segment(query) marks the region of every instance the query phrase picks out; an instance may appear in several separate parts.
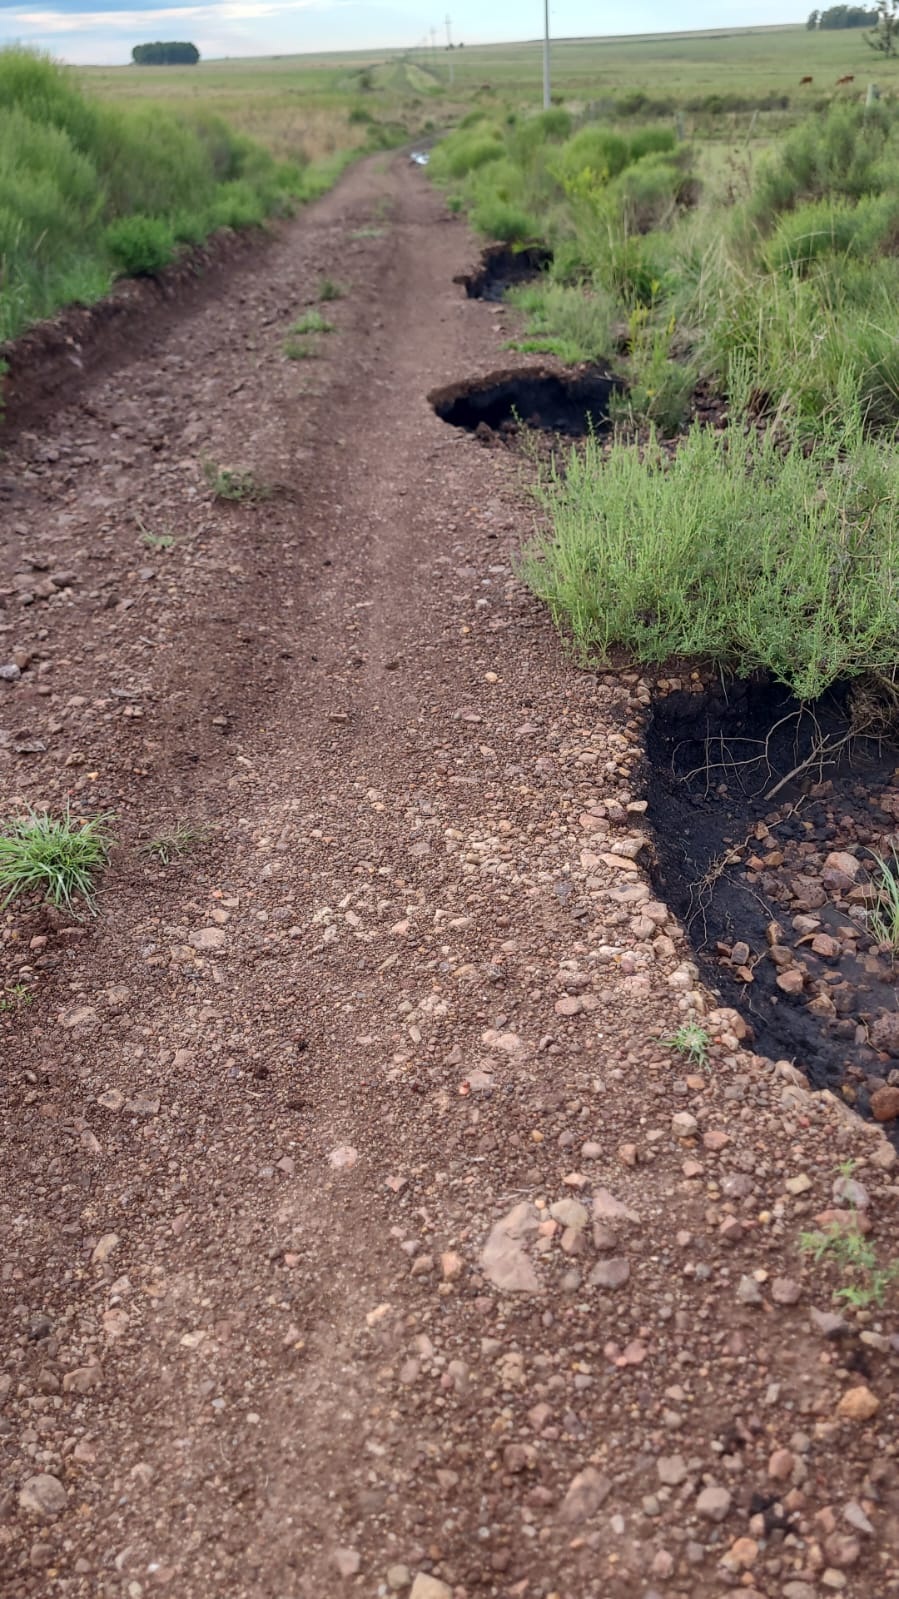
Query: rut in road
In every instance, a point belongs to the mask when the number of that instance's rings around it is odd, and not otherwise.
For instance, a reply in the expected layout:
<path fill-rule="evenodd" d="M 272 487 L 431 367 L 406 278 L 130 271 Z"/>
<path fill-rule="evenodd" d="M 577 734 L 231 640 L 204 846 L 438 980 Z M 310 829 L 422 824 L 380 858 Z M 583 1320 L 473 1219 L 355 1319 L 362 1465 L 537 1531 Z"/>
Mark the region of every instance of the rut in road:
<path fill-rule="evenodd" d="M 415 1591 L 415 1599 L 488 1595 L 641 1598 L 662 1582 L 691 1597 L 722 1593 L 722 1556 L 752 1530 L 760 1593 L 802 1581 L 807 1545 L 766 1540 L 757 1524 L 772 1446 L 789 1444 L 797 1493 L 812 1449 L 817 1483 L 784 1517 L 876 1491 L 880 1510 L 868 1594 L 896 1568 L 896 1488 L 869 1433 L 796 1441 L 832 1413 L 846 1382 L 811 1330 L 794 1229 L 759 1227 L 757 1213 L 829 1202 L 835 1152 L 855 1153 L 880 1227 L 891 1206 L 888 1155 L 839 1111 L 741 1050 L 733 1014 L 711 1015 L 715 1071 L 691 1073 L 661 1045 L 696 986 L 683 937 L 638 870 L 641 680 L 577 672 L 513 570 L 534 515 L 517 457 L 458 435 L 429 411 L 430 390 L 500 364 L 498 313 L 453 287 L 473 248 L 421 176 L 380 158 L 362 165 L 221 293 L 161 328 L 156 346 L 90 380 L 66 410 L 13 445 L 9 569 L 37 588 L 67 560 L 71 579 L 11 615 L 10 631 L 29 648 L 1 769 L 5 793 L 116 806 L 122 844 L 103 890 L 104 917 L 84 935 L 9 916 L 5 956 L 12 972 L 42 961 L 35 1005 L 7 1028 L 4 1323 L 10 1329 L 1 1537 L 13 1594 L 302 1596 Z M 317 360 L 284 362 L 286 327 L 323 272 L 348 284 Z M 275 490 L 259 503 L 215 506 L 201 485 L 199 457 L 249 466 Z M 166 870 L 138 854 L 142 837 L 179 814 L 210 824 L 210 843 Z M 35 1474 L 61 1483 L 65 1508 L 33 1509 Z M 173 530 L 174 547 L 136 555 L 136 528 Z M 497 1270 L 481 1254 L 491 1228 L 514 1211 Z M 809 1198 L 784 1199 L 784 1174 L 809 1172 Z M 866 1353 L 885 1428 L 896 1408 Z"/>

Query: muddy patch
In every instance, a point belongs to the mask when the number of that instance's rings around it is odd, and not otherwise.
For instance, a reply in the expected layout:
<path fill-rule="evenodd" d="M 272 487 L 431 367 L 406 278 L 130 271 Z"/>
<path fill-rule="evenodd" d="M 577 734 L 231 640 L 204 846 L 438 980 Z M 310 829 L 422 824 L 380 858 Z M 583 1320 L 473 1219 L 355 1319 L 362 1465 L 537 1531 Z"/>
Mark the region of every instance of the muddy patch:
<path fill-rule="evenodd" d="M 757 680 L 695 693 L 676 690 L 655 701 L 648 730 L 650 824 L 655 838 L 657 890 L 679 915 L 688 931 L 708 985 L 750 1022 L 758 1052 L 795 1061 L 816 1088 L 829 1087 L 899 1139 L 899 967 L 871 931 L 871 912 L 879 900 L 880 860 L 890 860 L 899 844 L 899 748 L 853 728 L 864 723 L 857 698 L 845 687 L 804 709 L 780 686 Z"/>
<path fill-rule="evenodd" d="M 522 368 L 495 373 L 483 378 L 450 386 L 429 394 L 429 401 L 438 416 L 451 425 L 484 435 L 515 432 L 520 425 L 570 437 L 581 437 L 591 432 L 601 432 L 607 427 L 610 397 L 619 385 L 608 371 L 599 367 L 569 374 L 560 374 L 541 368 Z"/>
<path fill-rule="evenodd" d="M 474 273 L 460 276 L 454 280 L 464 286 L 468 297 L 498 303 L 502 302 L 509 288 L 535 279 L 548 268 L 552 261 L 552 252 L 543 247 L 533 246 L 518 250 L 506 245 L 495 245 L 484 251 L 480 267 Z"/>

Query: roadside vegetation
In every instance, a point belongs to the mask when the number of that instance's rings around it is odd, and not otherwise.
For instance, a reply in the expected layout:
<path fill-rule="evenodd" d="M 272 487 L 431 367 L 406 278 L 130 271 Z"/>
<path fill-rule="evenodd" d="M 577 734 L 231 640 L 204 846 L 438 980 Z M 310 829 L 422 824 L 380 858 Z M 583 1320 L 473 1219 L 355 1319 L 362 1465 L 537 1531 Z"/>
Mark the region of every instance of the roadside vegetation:
<path fill-rule="evenodd" d="M 96 910 L 95 890 L 97 877 L 107 861 L 112 840 L 107 827 L 110 817 L 102 816 L 87 820 L 76 820 L 68 809 L 61 816 L 55 817 L 44 811 L 31 810 L 24 816 L 14 818 L 0 828 L 0 892 L 4 906 L 23 895 L 34 896 L 57 908 L 77 916 L 81 903 L 93 914 Z"/>
<path fill-rule="evenodd" d="M 899 652 L 899 491 L 894 444 L 899 415 L 899 108 L 891 103 L 836 103 L 799 121 L 726 191 L 709 177 L 708 149 L 669 118 L 642 126 L 575 116 L 564 105 L 524 117 L 469 115 L 433 154 L 430 171 L 485 237 L 516 246 L 544 246 L 552 262 L 540 279 L 509 292 L 525 323 L 517 348 L 552 353 L 566 363 L 605 361 L 622 383 L 611 409 L 612 438 L 592 439 L 544 475 L 539 490 L 548 529 L 531 550 L 525 567 L 531 583 L 586 658 L 605 658 L 618 645 L 647 665 L 685 656 L 744 673 L 763 669 L 808 700 L 840 679 L 861 677 L 892 686 Z"/>

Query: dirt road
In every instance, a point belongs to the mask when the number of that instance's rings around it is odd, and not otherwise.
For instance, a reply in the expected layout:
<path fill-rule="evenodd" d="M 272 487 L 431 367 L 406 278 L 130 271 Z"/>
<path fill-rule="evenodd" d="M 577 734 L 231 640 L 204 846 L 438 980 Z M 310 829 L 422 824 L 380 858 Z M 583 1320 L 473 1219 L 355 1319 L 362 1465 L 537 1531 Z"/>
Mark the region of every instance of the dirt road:
<path fill-rule="evenodd" d="M 413 1593 L 414 1599 L 648 1599 L 652 1595 L 875 1599 L 899 1592 L 897 1306 L 838 1313 L 839 1274 L 800 1251 L 799 1236 L 827 1208 L 867 1225 L 884 1262 L 896 1251 L 897 1177 L 885 1142 L 741 1047 L 732 1014 L 710 1014 L 711 1069 L 686 1064 L 665 1045 L 697 988 L 686 945 L 640 868 L 642 681 L 577 671 L 513 570 L 534 515 L 521 459 L 445 427 L 425 402 L 431 388 L 508 363 L 496 308 L 465 300 L 452 277 L 474 259 L 473 241 L 403 158 L 364 163 L 225 286 L 160 321 L 157 342 L 85 382 L 67 406 L 14 439 L 1 466 L 0 658 L 22 672 L 0 686 L 0 786 L 6 812 L 25 800 L 116 812 L 117 845 L 96 924 L 73 927 L 32 909 L 6 912 L 3 957 L 9 1007 L 3 1016 L 1 1558 L 3 1595 L 272 1599 Z M 326 274 L 346 285 L 315 360 L 284 360 L 286 332 Z M 270 496 L 229 505 L 211 497 L 201 460 L 252 470 Z M 183 823 L 208 827 L 208 839 L 166 867 L 140 846 Z"/>

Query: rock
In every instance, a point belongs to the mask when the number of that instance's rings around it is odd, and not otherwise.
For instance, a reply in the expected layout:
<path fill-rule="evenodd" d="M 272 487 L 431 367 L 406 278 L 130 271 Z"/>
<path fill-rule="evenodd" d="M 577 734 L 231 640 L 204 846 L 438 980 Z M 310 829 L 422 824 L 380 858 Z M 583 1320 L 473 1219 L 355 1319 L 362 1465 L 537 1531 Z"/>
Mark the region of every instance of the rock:
<path fill-rule="evenodd" d="M 812 1325 L 814 1329 L 826 1338 L 833 1339 L 843 1336 L 848 1330 L 848 1324 L 842 1316 L 834 1312 L 828 1311 L 822 1311 L 816 1308 L 812 1308 L 810 1314 Z"/>
<path fill-rule="evenodd" d="M 802 1290 L 799 1284 L 790 1278 L 776 1277 L 771 1284 L 771 1292 L 774 1302 L 780 1305 L 787 1306 L 796 1304 L 800 1298 Z"/>
<path fill-rule="evenodd" d="M 771 1454 L 768 1464 L 768 1475 L 771 1480 L 778 1482 L 783 1482 L 789 1479 L 794 1469 L 797 1459 L 789 1449 L 778 1449 Z"/>
<path fill-rule="evenodd" d="M 868 1210 L 870 1203 L 870 1197 L 867 1190 L 862 1183 L 849 1177 L 841 1176 L 834 1181 L 832 1192 L 835 1201 L 850 1205 L 861 1210 Z"/>
<path fill-rule="evenodd" d="M 776 986 L 783 992 L 789 995 L 798 995 L 803 991 L 806 980 L 806 974 L 804 969 L 793 967 L 779 973 L 776 979 Z"/>
<path fill-rule="evenodd" d="M 672 1132 L 679 1138 L 688 1138 L 694 1135 L 698 1129 L 697 1119 L 687 1112 L 678 1112 L 672 1118 Z"/>
<path fill-rule="evenodd" d="M 792 1177 L 787 1178 L 784 1185 L 787 1192 L 793 1196 L 797 1197 L 811 1189 L 812 1185 L 811 1180 L 806 1173 L 800 1173 Z"/>
<path fill-rule="evenodd" d="M 892 1011 L 888 1011 L 878 1016 L 871 1027 L 870 1034 L 871 1042 L 875 1048 L 894 1057 L 899 1056 L 899 1013 Z"/>
<path fill-rule="evenodd" d="M 818 933 L 813 936 L 810 946 L 812 952 L 823 959 L 832 960 L 838 960 L 842 952 L 842 947 L 839 940 L 825 933 Z"/>
<path fill-rule="evenodd" d="M 717 1485 L 710 1485 L 701 1491 L 696 1501 L 696 1511 L 701 1517 L 716 1523 L 723 1521 L 729 1513 L 732 1502 L 732 1495 L 725 1487 Z"/>
<path fill-rule="evenodd" d="M 687 1474 L 686 1463 L 681 1455 L 676 1454 L 668 1457 L 659 1457 L 656 1463 L 659 1480 L 665 1485 L 675 1487 L 680 1485 L 686 1480 Z"/>
<path fill-rule="evenodd" d="M 860 869 L 860 864 L 856 857 L 847 852 L 832 852 L 827 855 L 824 864 L 824 872 L 830 872 L 839 873 L 853 881 L 857 876 Z"/>
<path fill-rule="evenodd" d="M 393 1592 L 398 1592 L 409 1586 L 411 1579 L 411 1574 L 408 1567 L 402 1564 L 394 1564 L 387 1569 L 386 1578 L 388 1588 Z"/>
<path fill-rule="evenodd" d="M 535 1236 L 539 1227 L 539 1216 L 534 1206 L 524 1200 L 493 1226 L 481 1254 L 481 1267 L 488 1280 L 503 1291 L 537 1293 L 541 1291 L 541 1285 L 533 1265 L 525 1251 L 526 1241 Z"/>
<path fill-rule="evenodd" d="M 21 676 L 21 672 L 19 667 L 13 662 L 0 665 L 0 681 L 12 683 L 18 681 Z"/>
<path fill-rule="evenodd" d="M 337 1548 L 334 1552 L 334 1561 L 340 1575 L 346 1579 L 357 1574 L 360 1568 L 361 1560 L 359 1553 L 352 1548 Z"/>
<path fill-rule="evenodd" d="M 753 1276 L 745 1275 L 740 1278 L 737 1288 L 737 1297 L 740 1302 L 749 1305 L 758 1305 L 762 1303 L 762 1297 L 759 1284 Z"/>
<path fill-rule="evenodd" d="M 351 1169 L 356 1163 L 358 1159 L 358 1151 L 350 1146 L 339 1146 L 330 1152 L 328 1157 L 329 1165 L 336 1170 Z"/>
<path fill-rule="evenodd" d="M 599 1509 L 611 1490 L 611 1482 L 592 1466 L 587 1466 L 573 1478 L 569 1486 L 559 1512 L 560 1519 L 571 1523 L 580 1522 L 589 1518 Z"/>
<path fill-rule="evenodd" d="M 783 1599 L 817 1599 L 817 1591 L 815 1586 L 802 1580 L 786 1582 L 782 1590 Z"/>
<path fill-rule="evenodd" d="M 899 1087 L 893 1086 L 885 1086 L 874 1091 L 871 1097 L 871 1111 L 877 1121 L 884 1123 L 899 1118 Z"/>
<path fill-rule="evenodd" d="M 622 1203 L 608 1190 L 601 1188 L 595 1192 L 593 1200 L 593 1216 L 595 1221 L 606 1222 L 618 1222 L 637 1223 L 640 1219 L 637 1214 Z"/>
<path fill-rule="evenodd" d="M 109 1232 L 101 1237 L 92 1252 L 91 1257 L 92 1264 L 104 1264 L 110 1257 L 117 1247 L 120 1241 L 119 1235 Z"/>
<path fill-rule="evenodd" d="M 95 1363 L 67 1372 L 63 1378 L 63 1393 L 84 1393 L 101 1383 L 103 1376 L 102 1368 L 99 1364 Z"/>
<path fill-rule="evenodd" d="M 60 1480 L 52 1475 L 42 1473 L 30 1477 L 24 1482 L 19 1492 L 18 1501 L 21 1509 L 45 1519 L 53 1519 L 65 1509 L 67 1502 L 67 1492 Z"/>
<path fill-rule="evenodd" d="M 613 1257 L 608 1260 L 599 1262 L 591 1271 L 587 1280 L 589 1285 L 612 1289 L 616 1289 L 623 1286 L 628 1281 L 630 1274 L 630 1267 L 628 1261 L 622 1257 Z"/>
<path fill-rule="evenodd" d="M 880 1401 L 866 1385 L 860 1385 L 845 1391 L 837 1406 L 837 1413 L 840 1417 L 854 1421 L 866 1421 L 872 1418 L 880 1408 Z"/>
<path fill-rule="evenodd" d="M 453 1599 L 452 1592 L 447 1584 L 425 1573 L 418 1573 L 413 1583 L 409 1599 Z"/>
<path fill-rule="evenodd" d="M 849 1501 L 843 1508 L 843 1516 L 849 1525 L 866 1536 L 873 1537 L 875 1530 L 873 1525 L 859 1504 L 855 1501 Z"/>
<path fill-rule="evenodd" d="M 721 1562 L 728 1570 L 736 1572 L 746 1570 L 752 1567 L 758 1559 L 759 1551 L 759 1546 L 755 1539 L 748 1537 L 741 1537 L 734 1542 Z"/>
<path fill-rule="evenodd" d="M 201 951 L 219 950 L 224 947 L 227 936 L 226 930 L 220 927 L 213 926 L 202 929 L 190 934 L 189 943 L 195 948 Z"/>
<path fill-rule="evenodd" d="M 463 1259 L 457 1252 L 449 1251 L 442 1253 L 440 1259 L 442 1278 L 446 1281 L 454 1281 L 461 1275 L 464 1265 Z"/>
<path fill-rule="evenodd" d="M 564 1227 L 580 1231 L 586 1226 L 589 1216 L 586 1207 L 577 1200 L 567 1198 L 557 1202 L 550 1206 L 550 1216 Z"/>

